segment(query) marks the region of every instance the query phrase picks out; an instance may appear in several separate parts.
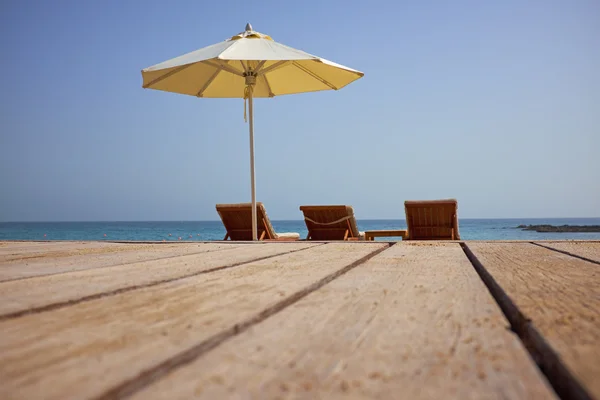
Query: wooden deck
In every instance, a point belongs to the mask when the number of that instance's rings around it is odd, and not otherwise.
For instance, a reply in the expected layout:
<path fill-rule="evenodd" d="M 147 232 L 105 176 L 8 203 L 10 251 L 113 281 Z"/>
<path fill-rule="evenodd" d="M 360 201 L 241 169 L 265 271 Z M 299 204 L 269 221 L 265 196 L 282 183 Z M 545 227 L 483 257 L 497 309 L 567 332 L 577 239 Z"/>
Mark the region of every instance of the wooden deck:
<path fill-rule="evenodd" d="M 600 399 L 600 241 L 570 242 L 371 242 L 197 243 L 0 242 L 0 399 L 76 399 L 305 398 L 309 399 L 372 398 Z"/>

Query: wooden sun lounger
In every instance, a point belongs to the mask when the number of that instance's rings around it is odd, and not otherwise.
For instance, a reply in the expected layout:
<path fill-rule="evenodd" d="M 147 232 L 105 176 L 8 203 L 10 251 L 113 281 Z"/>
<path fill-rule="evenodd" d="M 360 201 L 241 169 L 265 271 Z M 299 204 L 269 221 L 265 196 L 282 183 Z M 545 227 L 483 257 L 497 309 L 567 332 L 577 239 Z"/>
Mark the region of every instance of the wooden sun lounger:
<path fill-rule="evenodd" d="M 216 209 L 226 229 L 226 234 L 223 240 L 227 240 L 252 241 L 252 203 L 239 203 L 237 204 L 217 204 Z M 267 215 L 265 207 L 261 202 L 257 202 L 257 231 L 259 240 L 299 240 L 299 233 L 276 233 Z"/>
<path fill-rule="evenodd" d="M 453 199 L 445 199 L 443 200 L 413 201 L 405 201 L 405 207 L 406 219 L 408 230 L 408 240 L 460 240 L 457 212 L 458 206 L 457 200 Z"/>
<path fill-rule="evenodd" d="M 303 213 L 305 221 L 308 231 L 307 240 L 356 240 L 364 238 L 364 233 L 359 232 L 353 210 L 352 206 L 340 205 L 307 205 L 299 207 Z"/>

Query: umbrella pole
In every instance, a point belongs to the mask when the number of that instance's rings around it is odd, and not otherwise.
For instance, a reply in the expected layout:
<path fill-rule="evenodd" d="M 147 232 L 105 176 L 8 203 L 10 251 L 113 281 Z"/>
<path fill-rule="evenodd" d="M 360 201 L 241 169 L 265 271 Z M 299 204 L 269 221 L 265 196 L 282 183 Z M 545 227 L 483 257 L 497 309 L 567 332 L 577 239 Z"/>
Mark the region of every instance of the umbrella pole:
<path fill-rule="evenodd" d="M 252 212 L 252 240 L 255 241 L 257 240 L 257 215 L 256 202 L 255 179 L 254 150 L 253 118 L 253 95 L 252 90 L 249 90 L 248 96 L 249 112 L 249 126 L 250 148 L 250 159 L 251 181 Z"/>

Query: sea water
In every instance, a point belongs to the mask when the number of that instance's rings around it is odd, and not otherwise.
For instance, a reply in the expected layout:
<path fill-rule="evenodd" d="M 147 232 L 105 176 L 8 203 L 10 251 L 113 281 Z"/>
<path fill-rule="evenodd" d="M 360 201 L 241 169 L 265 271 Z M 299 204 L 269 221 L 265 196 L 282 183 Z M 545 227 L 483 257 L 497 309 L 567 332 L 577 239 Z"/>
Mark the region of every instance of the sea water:
<path fill-rule="evenodd" d="M 225 235 L 225 229 L 220 221 L 162 221 L 158 222 L 0 222 L 0 240 L 97 240 L 152 241 L 195 241 L 222 240 Z M 459 230 L 462 240 L 573 240 L 600 239 L 600 233 L 538 233 L 534 231 L 525 231 L 515 228 L 519 225 L 539 224 L 564 225 L 600 225 L 600 218 L 571 218 L 567 219 L 459 219 Z M 394 229 L 406 229 L 406 220 L 357 220 L 360 231 Z M 303 239 L 308 234 L 303 220 L 287 221 L 271 220 L 276 232 L 298 232 Z M 377 240 L 398 240 L 401 238 L 377 238 Z"/>

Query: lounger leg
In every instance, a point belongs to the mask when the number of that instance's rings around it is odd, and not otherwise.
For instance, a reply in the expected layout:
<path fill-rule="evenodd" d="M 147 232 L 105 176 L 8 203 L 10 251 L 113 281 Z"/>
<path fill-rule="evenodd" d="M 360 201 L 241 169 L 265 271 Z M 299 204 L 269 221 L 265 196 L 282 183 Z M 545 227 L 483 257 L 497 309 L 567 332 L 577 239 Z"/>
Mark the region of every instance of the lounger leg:
<path fill-rule="evenodd" d="M 264 238 L 266 234 L 266 231 L 263 231 L 259 239 L 260 240 L 262 241 Z"/>
<path fill-rule="evenodd" d="M 229 233 L 226 233 L 226 234 L 223 240 L 227 240 L 229 237 Z"/>
<path fill-rule="evenodd" d="M 348 232 L 350 237 L 354 237 L 354 236 L 352 232 L 351 223 L 350 225 L 350 220 L 347 220 L 347 221 L 348 228 L 347 233 L 348 236 Z"/>
<path fill-rule="evenodd" d="M 262 219 L 263 223 L 265 232 L 267 232 L 267 224 L 265 219 L 263 217 Z M 268 239 L 274 239 L 269 233 L 268 234 Z M 263 231 L 263 235 L 264 237 L 264 233 Z"/>
<path fill-rule="evenodd" d="M 343 239 L 344 241 L 348 240 L 349 231 L 348 228 L 345 232 L 344 239 Z"/>

